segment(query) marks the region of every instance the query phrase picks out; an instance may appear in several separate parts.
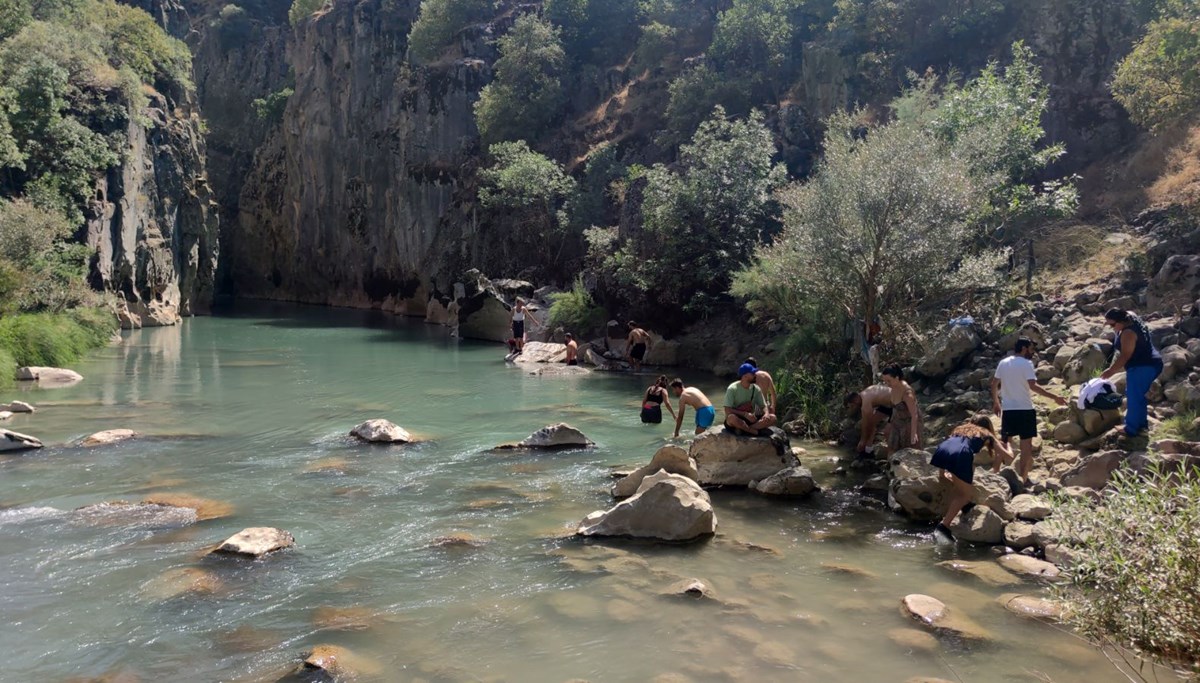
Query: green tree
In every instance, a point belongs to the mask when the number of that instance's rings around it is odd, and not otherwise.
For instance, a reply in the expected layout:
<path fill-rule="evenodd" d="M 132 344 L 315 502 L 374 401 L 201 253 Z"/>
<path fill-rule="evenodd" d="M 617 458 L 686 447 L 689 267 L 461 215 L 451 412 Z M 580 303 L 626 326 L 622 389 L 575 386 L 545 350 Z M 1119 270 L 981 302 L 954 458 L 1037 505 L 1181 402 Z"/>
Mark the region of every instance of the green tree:
<path fill-rule="evenodd" d="M 565 59 L 558 28 L 532 14 L 526 14 L 517 19 L 510 31 L 498 40 L 500 56 L 494 66 L 495 79 L 483 89 L 475 106 L 476 122 L 483 140 L 488 143 L 506 140 L 534 140 L 562 117 L 565 97 L 561 81 Z"/>
<path fill-rule="evenodd" d="M 728 79 L 706 64 L 701 64 L 685 71 L 669 84 L 669 101 L 665 111 L 666 129 L 660 136 L 660 144 L 675 145 L 690 138 L 714 107 L 720 106 L 733 117 L 747 116 L 751 108 L 750 83 L 744 79 Z"/>
<path fill-rule="evenodd" d="M 289 23 L 294 27 L 303 20 L 306 19 L 325 5 L 326 0 L 293 0 L 288 12 Z"/>
<path fill-rule="evenodd" d="M 1118 66 L 1112 86 L 1114 96 L 1126 109 L 1134 121 L 1143 126 L 1154 128 L 1194 115 L 1200 106 L 1200 17 L 1194 14 L 1190 17 L 1173 17 L 1156 20 L 1149 24 L 1145 35 Z"/>
<path fill-rule="evenodd" d="M 732 7 L 720 14 L 714 33 L 709 55 L 726 70 L 744 73 L 780 72 L 789 60 L 795 28 L 790 15 L 804 4 L 804 0 L 734 0 Z"/>
<path fill-rule="evenodd" d="M 562 29 L 561 39 L 567 56 L 575 63 L 605 64 L 625 53 L 625 49 L 633 40 L 638 31 L 640 10 L 638 0 L 546 0 L 544 7 L 545 18 Z"/>
<path fill-rule="evenodd" d="M 530 249 L 556 255 L 552 262 L 556 262 L 569 242 L 568 228 L 570 224 L 563 209 L 576 190 L 575 181 L 565 173 L 561 166 L 547 157 L 530 149 L 524 141 L 495 143 L 488 150 L 494 162 L 479 173 L 483 184 L 479 191 L 480 205 L 491 212 L 493 220 L 506 227 L 506 247 L 512 257 L 522 252 L 528 255 Z"/>
<path fill-rule="evenodd" d="M 745 120 L 728 120 L 720 106 L 700 126 L 690 142 L 681 147 L 677 169 L 657 164 L 647 172 L 641 210 L 642 226 L 607 264 L 616 280 L 641 293 L 644 305 L 657 311 L 682 310 L 693 315 L 703 314 L 709 304 L 727 293 L 733 273 L 748 263 L 756 247 L 775 226 L 777 207 L 771 196 L 786 178 L 782 167 L 773 163 L 774 143 L 760 113 L 754 112 Z"/>
<path fill-rule="evenodd" d="M 919 126 L 898 122 L 873 128 L 865 137 L 858 136 L 859 124 L 848 114 L 831 117 L 824 143 L 825 155 L 808 182 L 790 186 L 779 195 L 786 207 L 783 231 L 771 245 L 760 250 L 755 266 L 739 273 L 734 293 L 750 299 L 756 314 L 777 316 L 791 325 L 833 323 L 847 311 L 868 320 L 878 312 L 947 287 L 949 274 L 972 236 L 969 219 L 979 200 L 978 187 L 966 162 L 944 153 L 943 144 Z"/>
<path fill-rule="evenodd" d="M 494 7 L 491 0 L 422 0 L 417 18 L 410 30 L 408 41 L 410 59 L 417 63 L 428 63 L 436 60 L 453 40 L 455 35 L 465 27 L 473 23 L 486 20 Z"/>

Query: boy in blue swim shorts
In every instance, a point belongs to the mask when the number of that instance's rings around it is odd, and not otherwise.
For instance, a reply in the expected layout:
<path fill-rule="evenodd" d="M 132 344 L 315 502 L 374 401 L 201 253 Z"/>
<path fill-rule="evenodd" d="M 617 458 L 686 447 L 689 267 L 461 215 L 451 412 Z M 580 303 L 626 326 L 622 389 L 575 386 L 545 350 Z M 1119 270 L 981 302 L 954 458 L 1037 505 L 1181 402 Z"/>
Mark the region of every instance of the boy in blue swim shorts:
<path fill-rule="evenodd" d="M 695 412 L 695 434 L 701 434 L 711 426 L 715 420 L 715 409 L 705 394 L 695 387 L 686 387 L 681 379 L 676 378 L 669 385 L 672 392 L 679 400 L 680 408 L 677 412 L 674 437 L 678 437 L 682 426 L 683 416 L 687 406 L 691 406 Z"/>

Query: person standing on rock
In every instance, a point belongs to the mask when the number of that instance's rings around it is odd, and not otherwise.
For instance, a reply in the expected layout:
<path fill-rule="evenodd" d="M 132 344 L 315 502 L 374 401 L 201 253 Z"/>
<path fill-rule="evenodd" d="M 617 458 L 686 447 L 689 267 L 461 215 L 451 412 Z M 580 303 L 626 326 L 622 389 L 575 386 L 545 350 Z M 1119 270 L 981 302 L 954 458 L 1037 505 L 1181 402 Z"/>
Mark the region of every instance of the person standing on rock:
<path fill-rule="evenodd" d="M 949 527 L 957 515 L 971 502 L 975 492 L 973 481 L 975 456 L 986 446 L 990 449 L 994 465 L 994 470 L 998 471 L 1001 460 L 1011 462 L 1014 457 L 1008 446 L 997 438 L 990 417 L 980 416 L 955 428 L 946 440 L 939 445 L 931 459 L 931 465 L 943 469 L 943 477 L 951 483 L 953 492 L 950 497 L 945 515 L 935 528 L 935 535 L 940 535 L 953 543 L 954 537 Z"/>
<path fill-rule="evenodd" d="M 660 424 L 662 420 L 662 407 L 664 402 L 673 419 L 677 418 L 676 413 L 670 402 L 667 389 L 668 383 L 666 375 L 660 375 L 653 386 L 648 387 L 644 395 L 640 417 L 643 424 Z"/>
<path fill-rule="evenodd" d="M 890 419 L 885 431 L 888 455 L 904 448 L 916 448 L 920 446 L 923 426 L 914 392 L 910 385 L 903 379 L 903 369 L 898 365 L 892 364 L 881 370 L 881 380 L 888 389 L 887 404 L 877 405 L 876 410 Z"/>
<path fill-rule="evenodd" d="M 565 333 L 566 358 L 565 361 L 568 366 L 578 366 L 578 345 L 572 333 Z"/>
<path fill-rule="evenodd" d="M 540 328 L 540 325 L 535 316 L 527 309 L 523 298 L 517 297 L 510 314 L 510 320 L 513 337 L 517 343 L 517 353 L 522 352 L 526 339 L 525 324 L 527 315 L 530 322 Z"/>
<path fill-rule="evenodd" d="M 1135 437 L 1148 426 L 1148 410 L 1147 395 L 1153 383 L 1165 368 L 1160 352 L 1153 343 L 1146 325 L 1141 318 L 1126 310 L 1113 308 L 1105 313 L 1105 321 L 1114 331 L 1114 358 L 1111 364 L 1099 377 L 1106 380 L 1123 370 L 1126 375 L 1126 410 L 1124 432 L 1125 437 Z"/>
<path fill-rule="evenodd" d="M 994 412 L 1001 417 L 1001 428 L 1000 437 L 1006 444 L 1014 435 L 1020 439 L 1020 460 L 1017 466 L 1017 473 L 1026 486 L 1030 485 L 1029 474 L 1033 464 L 1033 447 L 1032 440 L 1037 434 L 1037 417 L 1031 393 L 1036 393 L 1054 401 L 1059 405 L 1067 405 L 1067 400 L 1044 389 L 1037 384 L 1035 368 L 1032 361 L 1035 351 L 1034 341 L 1022 336 L 1015 342 L 1013 354 L 1001 360 L 996 369 L 991 384 Z"/>
<path fill-rule="evenodd" d="M 653 345 L 652 339 L 647 331 L 639 327 L 635 321 L 629 321 L 627 325 L 629 332 L 627 340 L 627 359 L 631 364 L 635 372 L 640 371 L 642 367 L 643 360 Z"/>
<path fill-rule="evenodd" d="M 743 363 L 738 370 L 739 379 L 728 386 L 725 397 L 724 405 L 725 419 L 724 423 L 727 429 L 752 436 L 759 436 L 763 430 L 775 426 L 777 419 L 768 406 L 763 392 L 756 383 L 757 367 L 748 363 Z"/>
<path fill-rule="evenodd" d="M 773 414 L 778 415 L 777 392 L 773 378 L 770 373 L 758 367 L 758 363 L 754 357 L 749 357 L 743 362 L 758 368 L 755 377 L 755 383 L 762 391 L 766 400 L 769 411 Z"/>
<path fill-rule="evenodd" d="M 715 409 L 706 395 L 695 387 L 685 387 L 681 378 L 676 378 L 669 383 L 671 392 L 679 399 L 680 406 L 675 416 L 676 423 L 673 438 L 679 437 L 686 406 L 692 406 L 695 412 L 695 434 L 699 435 L 707 430 L 715 422 Z"/>
<path fill-rule="evenodd" d="M 847 394 L 843 401 L 843 406 L 849 409 L 851 415 L 861 415 L 860 438 L 856 446 L 856 453 L 861 456 L 870 454 L 869 449 L 873 447 L 878 427 L 881 423 L 887 423 L 892 412 L 891 405 L 891 390 L 886 384 L 877 384 L 868 387 L 861 391 Z"/>

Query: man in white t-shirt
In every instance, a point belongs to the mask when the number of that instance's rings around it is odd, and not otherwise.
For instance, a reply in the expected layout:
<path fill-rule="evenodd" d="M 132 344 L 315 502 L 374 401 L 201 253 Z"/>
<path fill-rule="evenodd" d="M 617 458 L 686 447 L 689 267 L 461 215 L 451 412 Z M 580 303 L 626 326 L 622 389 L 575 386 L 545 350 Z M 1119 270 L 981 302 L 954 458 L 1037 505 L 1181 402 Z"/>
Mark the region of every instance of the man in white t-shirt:
<path fill-rule="evenodd" d="M 1006 442 L 1014 436 L 1019 437 L 1021 457 L 1017 467 L 1017 473 L 1026 485 L 1030 484 L 1028 475 L 1032 468 L 1033 458 L 1032 438 L 1037 435 L 1037 419 L 1031 391 L 1053 400 L 1060 405 L 1067 405 L 1066 399 L 1051 393 L 1037 384 L 1035 370 L 1031 359 L 1035 352 L 1033 340 L 1022 337 L 1016 342 L 1013 355 L 1005 357 L 998 365 L 991 383 L 994 413 L 1001 416 L 1001 439 Z"/>

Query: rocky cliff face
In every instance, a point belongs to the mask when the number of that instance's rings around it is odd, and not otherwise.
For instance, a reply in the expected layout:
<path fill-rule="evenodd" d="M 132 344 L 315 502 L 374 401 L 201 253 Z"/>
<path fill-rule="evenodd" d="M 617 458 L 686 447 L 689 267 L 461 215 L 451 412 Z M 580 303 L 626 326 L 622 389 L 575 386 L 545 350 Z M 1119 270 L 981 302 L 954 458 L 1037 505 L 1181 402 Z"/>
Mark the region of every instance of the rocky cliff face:
<path fill-rule="evenodd" d="M 352 306 L 376 306 L 413 315 L 423 315 L 430 291 L 439 285 L 445 291 L 466 262 L 487 267 L 483 242 L 473 240 L 474 221 L 458 197 L 473 174 L 478 145 L 472 106 L 490 75 L 486 60 L 468 56 L 418 70 L 404 63 L 407 33 L 420 5 L 416 0 L 356 0 L 341 2 L 299 26 L 289 49 L 296 87 L 282 120 L 261 149 L 240 197 L 237 229 L 225 251 L 238 295 Z M 463 52 L 490 50 L 483 41 L 468 40 Z"/>
<path fill-rule="evenodd" d="M 131 121 L 127 128 L 128 147 L 121 164 L 98 183 L 86 230 L 86 243 L 97 252 L 92 267 L 93 285 L 118 294 L 126 304 L 121 316 L 123 327 L 175 324 L 180 317 L 207 312 L 212 299 L 218 249 L 217 219 L 205 169 L 205 145 L 199 116 L 172 105 L 165 96 L 154 94 L 140 121 Z"/>

